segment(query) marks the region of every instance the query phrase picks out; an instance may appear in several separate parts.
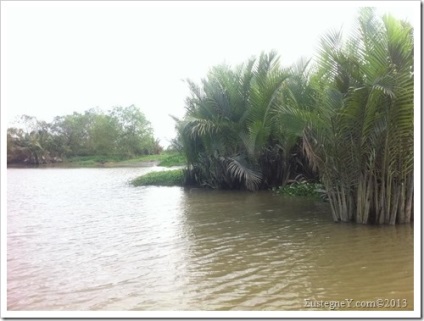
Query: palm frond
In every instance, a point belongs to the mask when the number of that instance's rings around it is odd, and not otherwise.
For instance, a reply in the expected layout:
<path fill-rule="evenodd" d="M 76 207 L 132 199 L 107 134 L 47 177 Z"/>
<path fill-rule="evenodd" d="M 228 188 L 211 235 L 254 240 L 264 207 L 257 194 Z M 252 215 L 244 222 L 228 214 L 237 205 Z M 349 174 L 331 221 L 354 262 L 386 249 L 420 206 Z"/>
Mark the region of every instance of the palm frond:
<path fill-rule="evenodd" d="M 244 184 L 247 189 L 251 191 L 257 190 L 261 182 L 262 178 L 261 173 L 250 168 L 249 164 L 248 164 L 240 157 L 230 157 L 225 159 L 225 162 L 228 173 L 233 177 Z"/>

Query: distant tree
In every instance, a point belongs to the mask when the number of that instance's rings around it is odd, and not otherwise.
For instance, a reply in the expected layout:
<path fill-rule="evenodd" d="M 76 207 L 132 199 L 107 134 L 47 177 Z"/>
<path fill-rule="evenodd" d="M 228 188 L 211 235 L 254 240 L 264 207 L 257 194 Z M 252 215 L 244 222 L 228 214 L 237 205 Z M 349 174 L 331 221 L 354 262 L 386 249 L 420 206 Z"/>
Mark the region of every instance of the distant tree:
<path fill-rule="evenodd" d="M 114 120 L 118 129 L 117 144 L 118 151 L 123 154 L 130 156 L 145 154 L 152 154 L 155 149 L 155 140 L 153 136 L 153 131 L 150 123 L 140 109 L 133 105 L 126 107 L 116 107 L 111 110 L 110 115 Z"/>
<path fill-rule="evenodd" d="M 119 158 L 126 158 L 146 154 L 159 153 L 162 149 L 158 140 L 154 138 L 150 122 L 146 118 L 144 114 L 136 106 L 132 105 L 128 107 L 116 107 L 106 113 L 96 107 L 81 113 L 75 112 L 69 115 L 58 116 L 50 123 L 38 120 L 34 117 L 24 115 L 19 118 L 18 123 L 22 128 L 9 128 L 7 138 L 8 162 L 25 162 L 35 164 L 46 162 L 54 158 L 78 156 L 119 156 Z"/>
<path fill-rule="evenodd" d="M 91 113 L 82 114 L 75 112 L 73 114 L 64 116 L 59 116 L 54 119 L 53 126 L 57 135 L 63 136 L 63 140 L 66 146 L 66 156 L 82 156 L 92 154 L 89 148 L 90 134 L 90 126 L 92 121 L 92 117 Z"/>
<path fill-rule="evenodd" d="M 51 139 L 47 123 L 38 120 L 34 117 L 26 115 L 22 115 L 18 121 L 22 128 L 9 128 L 7 132 L 7 151 L 8 155 L 7 159 L 8 163 L 15 162 L 22 162 L 30 164 L 38 164 L 47 162 L 51 155 L 46 147 L 47 147 Z"/>
<path fill-rule="evenodd" d="M 89 138 L 90 153 L 101 155 L 115 155 L 118 151 L 118 137 L 120 134 L 118 125 L 114 118 L 104 114 L 94 114 L 93 117 L 92 122 L 90 127 Z"/>

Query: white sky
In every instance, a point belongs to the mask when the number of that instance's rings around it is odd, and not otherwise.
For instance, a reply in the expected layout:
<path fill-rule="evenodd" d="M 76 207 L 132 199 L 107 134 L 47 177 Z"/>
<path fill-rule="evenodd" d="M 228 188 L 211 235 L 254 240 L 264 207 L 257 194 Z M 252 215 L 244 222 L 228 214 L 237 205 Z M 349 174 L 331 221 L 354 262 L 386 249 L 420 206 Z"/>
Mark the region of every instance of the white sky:
<path fill-rule="evenodd" d="M 188 87 L 182 80 L 188 78 L 198 82 L 205 76 L 210 67 L 225 62 L 235 66 L 262 52 L 276 49 L 280 55 L 282 65 L 290 65 L 302 56 L 312 57 L 316 50 L 320 37 L 333 27 L 348 32 L 360 6 L 376 6 L 380 13 L 389 12 L 398 18 L 409 20 L 418 29 L 420 25 L 420 1 L 338 2 L 288 2 L 284 1 L 216 2 L 154 2 L 136 1 L 122 2 L 50 1 L 46 2 L 28 1 L 1 1 L 1 102 L 2 118 L 7 120 L 7 127 L 18 115 L 27 114 L 49 122 L 56 116 L 80 112 L 96 106 L 107 111 L 115 106 L 128 106 L 133 104 L 140 108 L 151 122 L 157 136 L 165 146 L 175 134 L 174 123 L 169 114 L 181 117 L 184 113 L 184 102 L 189 92 Z"/>

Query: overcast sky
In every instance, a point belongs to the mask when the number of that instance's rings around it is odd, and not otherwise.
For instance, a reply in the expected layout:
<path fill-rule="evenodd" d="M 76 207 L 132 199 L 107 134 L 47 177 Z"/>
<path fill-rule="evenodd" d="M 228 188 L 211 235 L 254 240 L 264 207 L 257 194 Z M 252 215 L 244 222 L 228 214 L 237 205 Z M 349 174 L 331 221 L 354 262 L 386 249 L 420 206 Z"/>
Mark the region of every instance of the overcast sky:
<path fill-rule="evenodd" d="M 210 67 L 225 62 L 234 66 L 264 51 L 277 49 L 282 65 L 290 65 L 302 56 L 313 57 L 321 36 L 331 29 L 342 29 L 348 33 L 360 6 L 376 6 L 379 13 L 391 12 L 397 18 L 406 19 L 419 28 L 420 1 L 338 2 L 288 2 L 284 1 L 216 2 L 157 2 L 133 1 L 125 2 L 51 1 L 45 2 L 1 1 L 1 99 L 2 119 L 7 119 L 7 125 L 11 124 L 17 115 L 27 114 L 49 122 L 56 116 L 85 111 L 93 107 L 99 107 L 106 111 L 115 106 L 128 106 L 133 104 L 140 108 L 151 122 L 155 132 L 165 146 L 174 135 L 174 123 L 169 114 L 181 117 L 184 113 L 184 101 L 188 94 L 188 86 L 182 81 L 188 78 L 198 82 L 205 76 Z"/>

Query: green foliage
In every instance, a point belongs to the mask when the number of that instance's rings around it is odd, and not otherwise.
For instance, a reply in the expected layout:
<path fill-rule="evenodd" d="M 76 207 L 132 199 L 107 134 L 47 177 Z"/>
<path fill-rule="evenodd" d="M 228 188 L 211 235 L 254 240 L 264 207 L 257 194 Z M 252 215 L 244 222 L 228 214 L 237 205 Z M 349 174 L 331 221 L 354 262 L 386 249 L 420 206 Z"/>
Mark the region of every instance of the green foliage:
<path fill-rule="evenodd" d="M 167 153 L 163 155 L 166 156 L 159 162 L 158 166 L 168 167 L 177 166 L 181 166 L 186 164 L 186 160 L 185 156 L 180 153 L 176 153 L 168 154 Z"/>
<path fill-rule="evenodd" d="M 144 186 L 148 185 L 165 186 L 183 186 L 183 174 L 182 170 L 178 169 L 179 170 L 175 170 L 156 172 L 152 172 L 145 175 L 139 177 L 131 181 L 131 184 L 135 186 Z"/>
<path fill-rule="evenodd" d="M 64 164 L 67 165 L 72 166 L 95 167 L 100 165 L 110 167 L 117 167 L 121 166 L 128 167 L 139 166 L 143 163 L 149 163 L 154 162 L 159 166 L 168 167 L 177 166 L 181 166 L 185 164 L 185 160 L 184 156 L 177 152 L 164 152 L 160 154 L 146 155 L 128 159 L 122 155 L 100 155 L 78 156 L 70 157 L 64 159 Z"/>
<path fill-rule="evenodd" d="M 128 107 L 116 107 L 106 113 L 98 109 L 91 109 L 83 113 L 75 113 L 68 115 L 55 117 L 52 123 L 47 123 L 25 115 L 21 116 L 22 129 L 14 128 L 8 129 L 8 163 L 25 162 L 33 164 L 48 163 L 56 159 L 88 156 L 100 158 L 85 161 L 87 165 L 110 160 L 130 158 L 147 154 L 160 153 L 162 149 L 159 144 L 154 138 L 151 126 L 141 111 L 133 105 Z"/>
<path fill-rule="evenodd" d="M 33 117 L 23 115 L 21 118 L 21 123 L 27 128 L 27 132 L 20 128 L 8 128 L 7 133 L 7 162 L 12 163 L 41 164 L 50 161 L 58 161 L 61 154 L 57 140 L 49 134 L 49 126 L 44 122 L 39 122 Z"/>
<path fill-rule="evenodd" d="M 145 162 L 160 161 L 168 157 L 166 154 L 162 153 L 160 154 L 155 154 L 139 156 L 134 158 L 129 159 L 124 161 L 126 163 L 132 163 Z"/>
<path fill-rule="evenodd" d="M 278 111 L 284 102 L 284 93 L 293 71 L 280 67 L 276 53 L 271 51 L 234 68 L 224 65 L 213 67 L 200 87 L 188 80 L 191 95 L 186 102 L 186 114 L 182 120 L 176 119 L 178 135 L 175 145 L 186 157 L 188 167 L 186 179 L 191 184 L 223 189 L 241 189 L 254 190 L 282 185 L 291 177 L 295 177 L 300 172 L 309 175 L 300 167 L 308 165 L 302 159 L 302 151 L 299 144 L 301 133 L 300 127 L 288 118 L 278 117 Z"/>
<path fill-rule="evenodd" d="M 317 183 L 301 182 L 295 182 L 287 185 L 272 189 L 275 193 L 284 195 L 293 196 L 300 196 L 317 198 L 321 198 L 325 199 L 325 191 L 322 184 Z"/>
<path fill-rule="evenodd" d="M 304 149 L 311 163 L 319 172 L 328 194 L 334 221 L 355 221 L 361 223 L 393 224 L 397 222 L 408 222 L 412 220 L 413 182 L 413 68 L 413 31 L 410 25 L 388 16 L 378 19 L 371 8 L 365 8 L 360 11 L 356 30 L 344 43 L 340 32 L 330 33 L 323 37 L 318 61 L 313 74 L 308 78 L 308 87 L 312 90 L 311 101 L 312 110 L 308 106 L 284 105 L 281 112 L 299 119 L 305 123 L 303 141 Z"/>
<path fill-rule="evenodd" d="M 116 147 L 119 154 L 131 156 L 156 153 L 159 152 L 154 148 L 157 148 L 150 122 L 146 119 L 144 114 L 139 109 L 133 105 L 125 108 L 121 107 L 115 107 L 110 111 L 110 115 L 118 130 L 116 137 Z"/>
<path fill-rule="evenodd" d="M 187 168 L 177 174 L 153 173 L 142 180 L 172 182 L 174 178 L 180 183 L 223 189 L 244 189 L 251 190 L 277 188 L 283 194 L 296 195 L 313 194 L 317 187 L 309 183 L 285 184 L 299 176 L 309 180 L 322 182 L 330 204 L 334 221 L 385 224 L 405 223 L 413 220 L 414 130 L 414 42 L 412 25 L 389 16 L 376 17 L 374 8 L 362 8 L 359 13 L 356 27 L 345 41 L 340 31 L 329 33 L 323 37 L 315 65 L 303 59 L 288 69 L 281 67 L 276 52 L 264 53 L 234 68 L 224 65 L 213 67 L 199 85 L 187 80 L 191 95 L 186 100 L 186 113 L 182 119 L 175 119 L 178 135 L 173 144 L 173 149 L 183 155 L 164 155 L 151 160 L 160 160 L 162 166 L 180 165 L 185 160 Z M 106 114 L 96 110 L 59 117 L 49 124 L 28 116 L 21 117 L 28 130 L 9 128 L 7 134 L 8 162 L 21 161 L 38 164 L 59 157 L 105 155 L 99 158 L 86 159 L 86 163 L 101 162 L 112 157 L 132 158 L 160 152 L 161 148 L 153 137 L 150 124 L 135 106 L 116 107 Z"/>
<path fill-rule="evenodd" d="M 183 155 L 178 152 L 171 151 L 167 151 L 159 154 L 145 155 L 125 160 L 120 162 L 120 163 L 124 165 L 128 165 L 135 164 L 143 162 L 157 162 L 158 166 L 168 167 L 177 166 L 181 166 L 185 164 L 185 159 Z M 120 161 L 118 159 L 112 160 L 113 161 Z"/>
<path fill-rule="evenodd" d="M 103 164 L 107 162 L 118 162 L 122 161 L 125 157 L 118 155 L 94 155 L 92 156 L 78 156 L 67 158 L 66 161 L 67 163 L 76 164 L 79 166 L 90 166 L 94 165 Z"/>
<path fill-rule="evenodd" d="M 192 184 L 223 189 L 256 189 L 283 186 L 300 173 L 307 179 L 317 173 L 326 190 L 334 221 L 386 224 L 410 222 L 413 218 L 413 150 L 414 52 L 413 29 L 411 25 L 388 16 L 379 19 L 372 8 L 362 8 L 355 29 L 345 42 L 341 32 L 332 32 L 323 37 L 316 64 L 310 66 L 304 59 L 290 69 L 280 68 L 275 52 L 263 55 L 235 68 L 220 66 L 212 68 L 200 86 L 190 82 L 191 97 L 187 98 L 186 114 L 182 120 L 176 119 L 179 136 L 174 144 L 186 155 L 188 168 L 185 172 L 185 180 Z M 294 189 L 307 193 L 307 185 L 287 187 L 288 192 Z"/>

